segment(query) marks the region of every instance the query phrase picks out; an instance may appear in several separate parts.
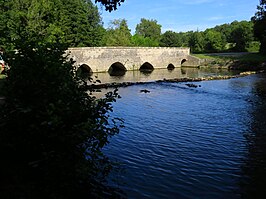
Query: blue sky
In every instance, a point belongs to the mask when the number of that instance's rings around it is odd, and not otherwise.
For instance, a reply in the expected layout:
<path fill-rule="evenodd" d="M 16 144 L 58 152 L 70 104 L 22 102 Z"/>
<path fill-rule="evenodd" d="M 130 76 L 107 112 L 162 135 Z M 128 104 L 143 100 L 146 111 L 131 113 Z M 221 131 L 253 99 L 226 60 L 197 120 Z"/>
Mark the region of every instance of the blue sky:
<path fill-rule="evenodd" d="M 209 28 L 226 23 L 230 23 L 237 19 L 238 21 L 245 20 L 250 20 L 256 11 L 256 8 L 259 3 L 259 0 L 126 0 L 117 10 L 110 13 L 106 11 L 98 5 L 104 24 L 104 27 L 108 27 L 110 21 L 116 19 L 126 19 L 132 33 L 134 33 L 136 25 L 140 22 L 140 18 L 153 19 L 157 20 L 158 24 L 162 25 L 162 32 L 169 30 L 180 32 L 184 32 L 192 30 L 195 31 L 197 30 L 202 31 Z"/>

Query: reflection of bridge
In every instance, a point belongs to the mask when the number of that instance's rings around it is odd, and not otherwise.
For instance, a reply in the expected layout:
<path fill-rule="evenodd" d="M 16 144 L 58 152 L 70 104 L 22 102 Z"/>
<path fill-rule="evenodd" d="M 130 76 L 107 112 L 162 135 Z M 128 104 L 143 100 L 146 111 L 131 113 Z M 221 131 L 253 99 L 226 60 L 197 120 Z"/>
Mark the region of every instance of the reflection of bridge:
<path fill-rule="evenodd" d="M 187 66 L 199 66 L 200 60 L 190 55 L 190 48 L 164 47 L 85 47 L 83 48 L 69 48 L 68 51 L 70 53 L 70 57 L 76 61 L 76 66 L 82 69 L 91 72 L 104 72 L 121 71 L 121 72 L 129 70 L 151 70 L 155 69 L 164 68 L 172 69 L 176 67 Z"/>

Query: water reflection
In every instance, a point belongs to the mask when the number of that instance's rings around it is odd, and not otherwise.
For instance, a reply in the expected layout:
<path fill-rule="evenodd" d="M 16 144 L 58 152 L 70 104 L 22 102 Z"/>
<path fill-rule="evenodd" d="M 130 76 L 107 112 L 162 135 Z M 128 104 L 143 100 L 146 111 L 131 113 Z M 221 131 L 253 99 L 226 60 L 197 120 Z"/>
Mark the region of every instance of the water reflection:
<path fill-rule="evenodd" d="M 167 68 L 167 69 L 171 71 L 172 70 L 174 70 L 175 66 L 173 64 L 169 64 Z"/>
<path fill-rule="evenodd" d="M 165 69 L 156 69 L 154 70 L 150 69 L 152 68 L 139 71 L 135 71 L 115 70 L 109 71 L 109 73 L 95 73 L 102 82 L 102 83 L 123 82 L 143 82 L 159 80 L 166 78 L 167 79 L 179 78 L 188 77 L 203 77 L 207 76 L 224 75 L 233 75 L 237 73 L 237 71 L 231 71 L 219 69 L 207 69 L 189 68 L 185 68 L 181 67 L 183 68 L 175 68 L 171 70 Z"/>
<path fill-rule="evenodd" d="M 77 76 L 81 77 L 83 79 L 89 79 L 92 75 L 93 73 L 91 69 L 88 65 L 84 64 L 80 66 L 77 70 Z"/>
<path fill-rule="evenodd" d="M 123 70 L 120 70 L 116 71 L 110 71 L 108 72 L 110 76 L 121 77 L 119 76 L 124 76 L 126 73 L 127 72 Z"/>
<path fill-rule="evenodd" d="M 266 75 L 261 75 L 254 83 L 252 89 L 252 96 L 248 100 L 252 104 L 250 129 L 245 135 L 247 142 L 247 146 L 248 154 L 245 165 L 243 167 L 243 180 L 241 185 L 243 190 L 242 198 L 266 198 L 266 187 L 265 189 L 266 181 L 266 123 L 265 119 L 266 113 Z"/>

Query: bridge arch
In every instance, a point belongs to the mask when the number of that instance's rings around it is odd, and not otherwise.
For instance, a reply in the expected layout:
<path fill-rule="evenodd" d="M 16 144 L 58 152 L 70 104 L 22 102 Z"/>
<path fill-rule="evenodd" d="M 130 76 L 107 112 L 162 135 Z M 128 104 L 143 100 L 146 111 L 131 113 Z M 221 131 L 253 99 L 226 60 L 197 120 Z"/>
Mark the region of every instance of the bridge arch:
<path fill-rule="evenodd" d="M 93 72 L 91 68 L 92 67 L 90 67 L 86 64 L 82 64 L 78 67 L 77 71 L 77 75 L 82 76 L 91 76 Z"/>
<path fill-rule="evenodd" d="M 69 58 L 73 59 L 75 61 L 75 66 L 79 66 L 82 64 L 88 64 L 93 72 L 107 72 L 112 64 L 118 62 L 122 63 L 114 65 L 120 65 L 119 69 L 123 68 L 122 69 L 126 68 L 126 70 L 145 70 L 159 69 L 163 66 L 165 69 L 168 65 L 170 63 L 174 64 L 175 68 L 183 66 L 193 66 L 198 67 L 201 63 L 201 59 L 197 58 L 190 55 L 190 49 L 181 47 L 180 48 L 176 47 L 83 47 L 81 48 L 69 48 L 66 52 L 66 54 L 69 54 Z M 113 64 L 113 68 L 115 68 Z M 122 68 L 121 66 L 124 65 Z"/>
<path fill-rule="evenodd" d="M 187 59 L 182 59 L 181 64 L 181 65 L 187 61 Z"/>
<path fill-rule="evenodd" d="M 116 62 L 114 63 L 109 67 L 108 72 L 111 76 L 120 76 L 124 75 L 127 70 L 125 66 L 120 62 Z"/>
<path fill-rule="evenodd" d="M 139 69 L 141 71 L 150 71 L 154 70 L 154 69 L 153 65 L 148 62 L 145 62 L 144 65 L 143 63 Z"/>
<path fill-rule="evenodd" d="M 168 63 L 167 69 L 169 70 L 173 70 L 175 67 L 171 62 L 169 65 Z"/>

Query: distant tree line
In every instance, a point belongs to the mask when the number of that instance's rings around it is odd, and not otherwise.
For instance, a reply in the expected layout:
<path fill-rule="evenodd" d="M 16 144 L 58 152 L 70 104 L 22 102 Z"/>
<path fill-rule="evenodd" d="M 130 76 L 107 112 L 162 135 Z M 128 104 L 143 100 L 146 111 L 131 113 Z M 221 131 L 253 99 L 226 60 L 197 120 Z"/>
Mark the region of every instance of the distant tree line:
<path fill-rule="evenodd" d="M 115 20 L 110 23 L 110 27 L 106 30 L 105 37 L 105 45 L 110 46 L 151 46 L 174 47 L 190 47 L 193 53 L 208 52 L 237 51 L 255 51 L 259 49 L 260 42 L 254 37 L 254 25 L 252 21 L 235 21 L 230 24 L 225 24 L 217 26 L 201 31 L 176 32 L 172 31 L 161 32 L 161 25 L 155 20 L 141 19 L 141 22 L 136 27 L 135 34 L 131 36 L 131 32 L 128 27 L 125 19 L 118 20 Z"/>
<path fill-rule="evenodd" d="M 142 18 L 139 24 L 137 24 L 133 35 L 128 26 L 126 19 L 117 19 L 110 22 L 107 29 L 104 28 L 98 9 L 90 0 L 41 1 L 23 0 L 11 6 L 12 2 L 19 1 L 17 0 L 10 1 L 2 1 L 0 17 L 0 45 L 7 48 L 14 47 L 14 43 L 20 38 L 26 36 L 33 42 L 35 38 L 29 33 L 30 31 L 37 32 L 44 35 L 42 43 L 54 42 L 55 38 L 73 47 L 94 46 L 144 46 L 181 47 L 190 47 L 192 52 L 196 53 L 209 52 L 240 51 L 258 51 L 260 47 L 262 52 L 265 44 L 265 0 L 262 0 L 257 12 L 251 21 L 233 21 L 232 23 L 220 25 L 201 31 L 175 32 L 170 30 L 162 33 L 161 26 L 156 20 Z M 123 1 L 115 1 L 117 5 Z M 114 7 L 106 7 L 107 11 Z"/>

